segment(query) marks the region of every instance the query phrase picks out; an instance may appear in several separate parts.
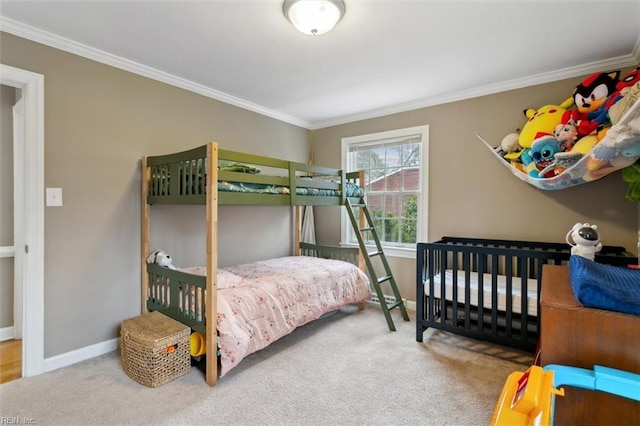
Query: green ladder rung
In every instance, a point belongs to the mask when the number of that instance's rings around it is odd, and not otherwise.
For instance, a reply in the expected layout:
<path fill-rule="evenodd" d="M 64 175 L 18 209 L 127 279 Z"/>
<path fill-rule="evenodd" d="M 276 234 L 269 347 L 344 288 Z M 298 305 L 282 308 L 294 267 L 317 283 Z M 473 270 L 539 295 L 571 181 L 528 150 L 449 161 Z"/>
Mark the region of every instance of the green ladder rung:
<path fill-rule="evenodd" d="M 387 309 L 390 310 L 400 306 L 404 303 L 402 302 L 404 301 L 400 300 L 390 304 L 387 304 Z"/>
<path fill-rule="evenodd" d="M 367 256 L 371 258 L 371 257 L 376 256 L 382 255 L 383 253 L 383 251 L 379 250 L 381 251 L 378 251 L 367 253 Z"/>
<path fill-rule="evenodd" d="M 358 230 L 366 232 L 372 231 L 376 228 L 372 227 L 368 227 L 364 228 L 361 228 Z"/>
<path fill-rule="evenodd" d="M 392 277 L 391 275 L 387 275 L 383 277 L 377 279 L 378 284 L 382 283 L 391 279 L 392 279 Z"/>

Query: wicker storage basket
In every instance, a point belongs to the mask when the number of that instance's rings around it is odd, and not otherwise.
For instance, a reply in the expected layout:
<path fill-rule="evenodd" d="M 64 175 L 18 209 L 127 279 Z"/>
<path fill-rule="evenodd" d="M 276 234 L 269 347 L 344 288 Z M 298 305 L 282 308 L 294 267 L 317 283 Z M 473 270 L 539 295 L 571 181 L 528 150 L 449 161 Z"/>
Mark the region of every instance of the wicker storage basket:
<path fill-rule="evenodd" d="M 151 312 L 144 315 L 123 321 L 121 327 L 121 358 L 124 369 L 127 375 L 138 383 L 152 387 L 156 387 L 168 382 L 188 373 L 190 369 L 190 328 L 158 312 Z"/>

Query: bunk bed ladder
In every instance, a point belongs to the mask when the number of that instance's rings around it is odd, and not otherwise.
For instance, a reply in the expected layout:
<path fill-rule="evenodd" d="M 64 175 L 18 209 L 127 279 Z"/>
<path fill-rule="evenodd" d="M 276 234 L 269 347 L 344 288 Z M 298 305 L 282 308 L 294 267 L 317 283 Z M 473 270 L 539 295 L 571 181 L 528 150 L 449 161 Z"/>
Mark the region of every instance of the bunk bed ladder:
<path fill-rule="evenodd" d="M 390 311 L 395 308 L 399 308 L 405 321 L 409 321 L 409 317 L 405 306 L 386 258 L 371 216 L 364 199 L 362 197 L 357 204 L 353 204 L 347 197 L 345 204 L 351 223 L 356 235 L 372 283 L 389 328 L 392 332 L 396 330 Z M 373 257 L 379 257 L 384 270 L 384 275 L 378 276 L 372 262 Z M 366 246 L 364 237 L 367 233 L 371 236 L 375 243 L 376 250 L 372 252 L 368 252 Z M 381 286 L 384 283 L 388 283 L 392 290 L 394 299 L 390 303 L 386 298 Z M 359 221 L 356 217 L 354 209 L 359 208 L 361 213 Z"/>

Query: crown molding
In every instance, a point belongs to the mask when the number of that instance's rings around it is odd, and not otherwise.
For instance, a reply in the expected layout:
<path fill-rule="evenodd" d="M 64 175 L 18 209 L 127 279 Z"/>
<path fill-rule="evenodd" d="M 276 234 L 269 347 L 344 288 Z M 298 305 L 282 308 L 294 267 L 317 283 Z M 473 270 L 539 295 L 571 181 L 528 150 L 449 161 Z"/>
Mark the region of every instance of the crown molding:
<path fill-rule="evenodd" d="M 388 108 L 377 109 L 362 113 L 341 117 L 337 119 L 321 121 L 312 123 L 310 130 L 316 130 L 328 127 L 356 122 L 433 106 L 458 101 L 469 99 L 532 86 L 581 76 L 609 69 L 614 69 L 639 66 L 640 60 L 640 37 L 636 44 L 632 54 L 626 55 L 549 72 L 507 81 L 452 93 L 425 98 L 407 103 L 392 106 Z"/>
<path fill-rule="evenodd" d="M 120 69 L 186 90 L 244 109 L 297 126 L 309 129 L 310 123 L 299 118 L 270 109 L 185 79 L 118 56 L 30 26 L 8 18 L 0 16 L 0 30 L 20 37 Z"/>

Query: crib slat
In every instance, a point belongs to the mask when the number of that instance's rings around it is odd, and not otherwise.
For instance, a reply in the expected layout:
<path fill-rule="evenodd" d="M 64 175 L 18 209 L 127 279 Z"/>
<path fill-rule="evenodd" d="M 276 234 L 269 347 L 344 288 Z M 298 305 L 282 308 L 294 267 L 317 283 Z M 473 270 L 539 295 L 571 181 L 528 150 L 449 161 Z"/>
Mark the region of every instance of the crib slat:
<path fill-rule="evenodd" d="M 424 291 L 425 283 L 425 257 L 426 251 L 424 248 L 422 243 L 418 243 L 416 251 L 416 342 L 422 342 L 423 340 L 424 331 L 422 328 L 422 320 L 425 316 L 425 289 Z"/>
<path fill-rule="evenodd" d="M 514 258 L 510 255 L 505 255 L 505 268 L 504 273 L 506 277 L 506 287 L 505 291 L 506 295 L 505 322 L 505 334 L 508 339 L 512 339 L 512 335 L 513 307 L 513 264 Z"/>
<path fill-rule="evenodd" d="M 519 262 L 521 266 L 520 284 L 522 297 L 520 298 L 521 304 L 520 310 L 521 316 L 521 340 L 525 343 L 527 339 L 528 321 L 527 308 L 528 300 L 527 302 L 528 286 L 528 280 L 527 257 L 519 257 Z"/>
<path fill-rule="evenodd" d="M 441 323 L 445 325 L 447 317 L 446 294 L 446 275 L 447 261 L 446 254 L 439 253 L 440 258 L 439 267 L 439 273 L 441 278 L 440 283 L 440 299 L 438 300 L 439 308 L 439 318 Z"/>
<path fill-rule="evenodd" d="M 457 274 L 453 274 L 452 293 L 452 300 L 457 301 L 459 300 L 459 296 Z M 456 272 L 459 268 L 459 257 L 456 253 L 452 257 L 452 264 L 451 269 Z M 452 318 L 457 319 L 459 315 L 458 310 L 459 303 L 452 303 Z"/>
<path fill-rule="evenodd" d="M 478 328 L 481 332 L 483 327 L 485 305 L 484 298 L 484 275 L 486 271 L 485 262 L 485 256 L 481 256 L 478 254 L 474 257 L 477 259 L 476 264 L 476 270 L 478 279 L 477 292 L 477 296 L 478 324 L 479 326 Z"/>
<path fill-rule="evenodd" d="M 471 290 L 469 285 L 465 285 L 465 298 L 464 321 L 464 325 L 466 329 L 470 329 L 471 305 Z M 465 282 L 468 283 L 470 282 L 471 257 L 469 253 L 464 253 L 463 258 L 463 269 L 465 272 Z M 453 287 L 458 287 L 457 279 Z M 457 274 L 454 274 L 454 277 L 457 277 Z"/>
<path fill-rule="evenodd" d="M 492 278 L 491 287 L 492 288 L 491 295 L 492 300 L 491 301 L 492 305 L 491 314 L 491 335 L 497 335 L 498 331 L 498 277 L 497 273 L 498 269 L 498 265 L 499 255 L 491 255 L 492 263 L 491 269 L 492 271 L 491 278 Z"/>

